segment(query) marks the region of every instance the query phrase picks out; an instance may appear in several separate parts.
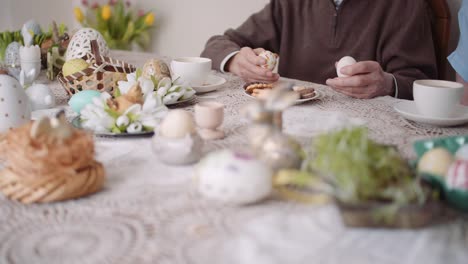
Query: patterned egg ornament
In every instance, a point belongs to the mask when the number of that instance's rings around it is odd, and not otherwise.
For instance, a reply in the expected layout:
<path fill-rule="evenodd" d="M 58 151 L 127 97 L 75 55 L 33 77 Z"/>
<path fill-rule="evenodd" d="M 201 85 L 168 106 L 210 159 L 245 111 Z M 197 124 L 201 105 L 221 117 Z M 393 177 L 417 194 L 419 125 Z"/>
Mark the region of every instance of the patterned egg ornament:
<path fill-rule="evenodd" d="M 98 45 L 99 47 L 99 51 L 102 56 L 109 56 L 109 49 L 107 44 L 103 36 L 99 32 L 94 29 L 90 28 L 83 28 L 76 32 L 73 36 L 69 44 L 66 54 L 66 61 L 73 59 L 80 58 L 90 53 L 91 53 L 91 40 L 97 40 Z"/>
<path fill-rule="evenodd" d="M 171 76 L 170 71 L 168 66 L 164 61 L 157 59 L 151 59 L 145 63 L 142 72 L 142 76 L 149 79 L 153 76 L 158 80 L 161 80 L 166 77 L 170 78 Z"/>
<path fill-rule="evenodd" d="M 260 67 L 273 71 L 274 70 L 277 64 L 279 56 L 276 54 L 272 52 L 268 51 L 264 51 L 258 55 L 266 60 L 266 63 Z"/>
<path fill-rule="evenodd" d="M 7 47 L 5 51 L 5 57 L 4 61 L 6 65 L 9 74 L 13 76 L 18 79 L 21 70 L 20 65 L 20 55 L 19 51 L 20 51 L 21 44 L 17 42 L 11 42 Z"/>
<path fill-rule="evenodd" d="M 449 189 L 458 189 L 466 191 L 468 191 L 468 160 L 457 160 L 451 165 L 447 174 L 447 176 L 446 183 Z"/>
<path fill-rule="evenodd" d="M 273 171 L 264 163 L 257 159 L 251 154 L 229 150 L 221 150 L 207 155 L 200 163 L 197 169 L 198 190 L 204 196 L 208 198 L 229 204 L 238 205 L 244 205 L 254 203 L 264 199 L 269 196 L 272 191 L 272 181 Z"/>
<path fill-rule="evenodd" d="M 6 132 L 10 129 L 18 127 L 31 120 L 31 109 L 28 96 L 26 94 L 23 88 L 17 80 L 10 76 L 6 75 L 0 75 L 0 133 Z"/>

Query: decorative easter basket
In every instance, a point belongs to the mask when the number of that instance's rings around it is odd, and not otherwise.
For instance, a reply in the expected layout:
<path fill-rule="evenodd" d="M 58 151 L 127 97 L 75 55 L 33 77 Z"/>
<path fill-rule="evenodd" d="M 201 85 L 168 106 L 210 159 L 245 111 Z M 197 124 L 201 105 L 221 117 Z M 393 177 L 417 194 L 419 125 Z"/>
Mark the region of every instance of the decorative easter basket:
<path fill-rule="evenodd" d="M 91 40 L 91 47 L 92 53 L 85 55 L 82 59 L 91 62 L 91 66 L 81 71 L 65 77 L 61 71 L 57 77 L 59 81 L 68 93 L 70 95 L 71 95 L 84 90 L 96 90 L 100 92 L 106 92 L 113 94 L 114 89 L 117 87 L 117 81 L 126 80 L 126 74 L 136 71 L 136 67 L 130 64 L 108 57 L 100 55 L 98 45 L 96 40 Z"/>

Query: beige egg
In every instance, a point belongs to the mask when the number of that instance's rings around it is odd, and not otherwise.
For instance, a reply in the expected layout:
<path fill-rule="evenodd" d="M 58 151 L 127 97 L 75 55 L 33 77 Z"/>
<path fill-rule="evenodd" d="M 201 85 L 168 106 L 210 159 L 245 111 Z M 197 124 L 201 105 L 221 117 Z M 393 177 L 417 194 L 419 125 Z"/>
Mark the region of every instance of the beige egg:
<path fill-rule="evenodd" d="M 158 59 L 151 59 L 145 63 L 142 72 L 142 76 L 146 78 L 151 79 L 152 75 L 154 77 L 158 80 L 160 80 L 166 77 L 171 77 L 169 68 L 167 64 L 163 61 Z"/>
<path fill-rule="evenodd" d="M 62 68 L 62 71 L 64 76 L 68 76 L 84 70 L 89 67 L 89 65 L 85 60 L 81 59 L 72 59 L 67 61 L 66 61 Z"/>
<path fill-rule="evenodd" d="M 420 160 L 418 164 L 418 171 L 421 172 L 430 173 L 436 175 L 443 176 L 445 177 L 451 165 L 454 161 L 454 157 L 450 152 L 443 148 L 435 148 L 430 150 L 423 155 Z"/>
<path fill-rule="evenodd" d="M 196 128 L 193 116 L 189 112 L 182 110 L 171 110 L 167 115 L 162 122 L 159 129 L 159 133 L 162 137 L 173 138 L 182 138 L 188 135 L 196 132 Z"/>

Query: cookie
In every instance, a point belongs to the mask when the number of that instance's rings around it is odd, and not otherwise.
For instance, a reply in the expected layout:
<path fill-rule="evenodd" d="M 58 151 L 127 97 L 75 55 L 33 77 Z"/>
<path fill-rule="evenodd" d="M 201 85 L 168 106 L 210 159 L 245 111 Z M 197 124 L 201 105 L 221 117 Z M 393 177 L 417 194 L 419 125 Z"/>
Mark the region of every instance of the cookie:
<path fill-rule="evenodd" d="M 300 98 L 302 99 L 306 99 L 313 98 L 315 95 L 315 89 L 313 88 L 307 88 L 303 89 L 299 91 L 296 91 L 300 94 Z"/>
<path fill-rule="evenodd" d="M 274 85 L 265 83 L 260 83 L 256 82 L 258 83 L 248 83 L 244 85 L 244 88 L 247 93 L 252 94 L 255 89 L 272 89 Z"/>

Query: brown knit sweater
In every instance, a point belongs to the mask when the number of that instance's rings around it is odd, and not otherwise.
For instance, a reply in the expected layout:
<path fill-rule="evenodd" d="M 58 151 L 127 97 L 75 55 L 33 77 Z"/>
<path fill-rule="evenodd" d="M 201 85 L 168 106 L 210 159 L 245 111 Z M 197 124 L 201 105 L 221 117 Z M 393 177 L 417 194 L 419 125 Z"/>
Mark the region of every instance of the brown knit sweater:
<path fill-rule="evenodd" d="M 412 99 L 412 82 L 417 79 L 437 78 L 436 62 L 429 17 L 429 8 L 424 0 L 345 0 L 337 11 L 332 0 L 272 0 L 263 10 L 253 15 L 236 30 L 230 29 L 224 35 L 211 37 L 201 55 L 212 59 L 214 67 L 218 70 L 223 59 L 229 54 L 245 46 L 255 48 L 261 47 L 280 54 L 279 74 L 284 77 L 299 79 L 323 84 L 329 78 L 336 77 L 335 62 L 347 55 L 354 57 L 357 61 L 372 60 L 379 62 L 385 71 L 394 74 L 397 79 L 400 98 Z"/>

